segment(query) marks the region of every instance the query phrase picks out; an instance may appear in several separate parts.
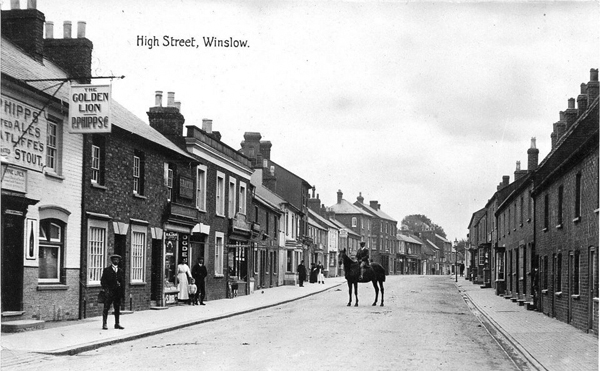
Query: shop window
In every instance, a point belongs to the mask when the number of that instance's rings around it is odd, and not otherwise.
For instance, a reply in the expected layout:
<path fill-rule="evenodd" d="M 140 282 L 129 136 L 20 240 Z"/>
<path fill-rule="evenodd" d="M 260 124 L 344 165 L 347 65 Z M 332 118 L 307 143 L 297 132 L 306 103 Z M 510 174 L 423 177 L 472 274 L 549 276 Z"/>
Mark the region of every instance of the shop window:
<path fill-rule="evenodd" d="M 88 243 L 87 280 L 87 284 L 100 284 L 101 275 L 106 261 L 106 239 L 108 222 L 104 222 L 89 220 L 88 223 L 89 226 L 88 231 Z"/>
<path fill-rule="evenodd" d="M 57 283 L 61 282 L 61 274 L 63 262 L 64 244 L 64 230 L 65 224 L 59 220 L 53 219 L 40 220 L 39 241 L 39 282 L 48 283 Z"/>
<path fill-rule="evenodd" d="M 143 226 L 132 225 L 131 246 L 131 250 L 130 279 L 132 283 L 140 283 L 145 282 L 145 258 L 147 235 L 147 228 Z"/>

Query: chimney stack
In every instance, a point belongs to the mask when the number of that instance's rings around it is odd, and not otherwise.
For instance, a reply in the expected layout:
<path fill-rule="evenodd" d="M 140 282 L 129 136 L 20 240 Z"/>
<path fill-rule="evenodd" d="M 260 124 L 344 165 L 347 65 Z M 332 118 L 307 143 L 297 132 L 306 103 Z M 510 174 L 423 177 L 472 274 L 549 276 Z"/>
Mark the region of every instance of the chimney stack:
<path fill-rule="evenodd" d="M 254 161 L 256 159 L 256 166 L 262 166 L 262 154 L 260 162 L 258 160 L 258 156 L 260 153 L 260 141 L 261 137 L 260 133 L 254 132 L 244 132 L 244 140 L 240 143 L 241 149 L 242 154 Z"/>
<path fill-rule="evenodd" d="M 212 119 L 203 119 L 202 122 L 202 130 L 209 134 L 213 133 L 212 132 Z"/>
<path fill-rule="evenodd" d="M 364 203 L 364 198 L 362 196 L 362 192 L 359 192 L 359 196 L 357 197 L 357 201 L 362 204 Z"/>
<path fill-rule="evenodd" d="M 581 89 L 580 93 L 577 98 L 577 111 L 578 116 L 580 116 L 587 110 L 588 104 L 587 88 L 587 84 L 583 83 L 581 85 Z"/>
<path fill-rule="evenodd" d="M 538 163 L 538 159 L 539 151 L 536 147 L 536 138 L 532 136 L 531 141 L 531 145 L 527 152 L 528 156 L 528 171 L 533 171 L 537 169 Z"/>
<path fill-rule="evenodd" d="M 599 93 L 599 92 L 598 69 L 591 69 L 590 72 L 590 80 L 587 85 L 588 103 L 589 104 L 590 104 L 598 97 Z"/>
<path fill-rule="evenodd" d="M 575 100 L 574 98 L 570 98 L 569 100 L 568 98 L 568 107 L 566 111 L 565 112 L 565 122 L 566 124 L 565 131 L 569 129 L 575 122 L 577 118 L 577 110 L 575 107 Z"/>
<path fill-rule="evenodd" d="M 341 190 L 338 190 L 337 193 L 337 204 L 340 204 L 341 203 L 343 194 Z"/>
<path fill-rule="evenodd" d="M 166 108 L 162 106 L 162 91 L 155 91 L 155 106 L 149 108 L 148 114 L 150 126 L 159 132 L 168 139 L 182 149 L 186 149 L 185 140 L 183 133 L 183 128 L 185 120 L 184 116 L 180 113 L 179 106 L 175 106 L 174 96 L 175 92 L 168 92 L 168 100 Z"/>
<path fill-rule="evenodd" d="M 50 59 L 61 68 L 66 71 L 69 77 L 76 79 L 80 83 L 91 83 L 91 70 L 93 43 L 85 37 L 86 22 L 80 21 L 78 23 L 77 38 L 72 38 L 72 23 L 69 21 L 64 21 L 63 26 L 63 39 L 54 39 L 54 23 L 49 21 L 46 25 L 46 39 L 43 40 L 43 47 L 44 55 Z"/>
<path fill-rule="evenodd" d="M 516 169 L 514 173 L 514 177 L 515 181 L 522 178 L 524 176 L 529 172 L 526 170 L 521 170 L 521 163 L 522 162 L 518 161 L 516 163 Z"/>
<path fill-rule="evenodd" d="M 271 150 L 272 145 L 270 141 L 261 141 L 260 144 L 260 152 L 265 159 L 270 160 L 270 156 Z"/>
<path fill-rule="evenodd" d="M 377 210 L 378 210 L 378 201 L 371 200 L 369 204 L 372 209 Z"/>
<path fill-rule="evenodd" d="M 44 26 L 45 18 L 44 14 L 37 10 L 35 1 L 28 1 L 28 5 L 27 9 L 20 9 L 20 0 L 11 0 L 11 10 L 1 11 L 1 33 L 15 44 L 21 48 L 35 60 L 41 62 L 44 55 Z"/>

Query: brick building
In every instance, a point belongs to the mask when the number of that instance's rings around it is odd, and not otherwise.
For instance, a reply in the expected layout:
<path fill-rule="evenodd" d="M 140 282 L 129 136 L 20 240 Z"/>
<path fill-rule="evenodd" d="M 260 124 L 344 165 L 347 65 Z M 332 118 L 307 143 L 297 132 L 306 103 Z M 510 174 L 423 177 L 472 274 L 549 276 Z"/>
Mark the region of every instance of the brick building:
<path fill-rule="evenodd" d="M 246 132 L 239 151 L 249 158 L 254 170 L 262 169 L 262 184 L 267 188 L 285 200 L 289 204 L 290 208 L 285 220 L 286 232 L 286 254 L 290 254 L 299 248 L 303 251 L 300 259 L 305 259 L 305 264 L 309 266 L 314 260 L 314 252 L 312 248 L 312 242 L 308 234 L 308 218 L 307 211 L 310 185 L 307 181 L 275 162 L 271 158 L 271 141 L 261 141 L 262 135 L 256 132 Z M 293 277 L 286 275 L 286 282 Z"/>
<path fill-rule="evenodd" d="M 55 41 L 43 37 L 45 15 L 35 8 L 2 10 L 1 87 L 0 108 L 2 112 L 1 155 L 2 171 L 1 222 L 2 287 L 1 291 L 2 321 L 35 319 L 49 321 L 79 318 L 78 300 L 80 293 L 80 261 L 82 158 L 83 139 L 80 134 L 69 134 L 68 115 L 69 89 L 66 83 L 68 79 L 89 77 L 89 71 L 69 69 L 58 62 L 60 56 L 49 45 Z M 65 29 L 66 39 L 57 40 L 72 57 L 89 61 L 91 57 L 91 42 L 85 38 L 85 24 L 80 23 L 78 39 L 70 39 L 70 21 Z M 28 5 L 35 7 L 35 1 Z"/>
<path fill-rule="evenodd" d="M 534 231 L 540 271 L 540 311 L 583 330 L 598 334 L 598 213 L 599 209 L 598 172 L 599 166 L 598 137 L 599 133 L 598 108 L 598 69 L 591 69 L 589 83 L 581 85 L 581 94 L 577 97 L 578 109 L 573 98 L 569 99 L 568 108 L 560 114 L 561 120 L 555 124 L 552 134 L 552 150 L 540 164 L 535 174 L 535 185 L 532 193 L 535 207 L 535 220 Z"/>
<path fill-rule="evenodd" d="M 100 279 L 103 267 L 107 265 L 109 256 L 114 253 L 122 256 L 121 267 L 125 272 L 125 299 L 123 305 L 128 310 L 145 310 L 154 305 L 163 305 L 175 302 L 177 260 L 184 259 L 189 266 L 189 247 L 191 231 L 196 222 L 194 205 L 193 174 L 190 170 L 195 168 L 195 159 L 113 100 L 112 105 L 112 133 L 106 134 L 84 135 L 84 158 L 82 255 L 82 284 L 83 292 L 81 302 L 83 317 L 100 315 L 103 307 L 94 300 L 100 288 Z M 179 111 L 174 106 L 171 111 Z M 168 247 L 163 248 L 163 240 Z"/>
<path fill-rule="evenodd" d="M 337 203 L 327 208 L 327 210 L 335 214 L 335 219 L 347 227 L 355 233 L 361 236 L 361 242 L 365 242 L 367 248 L 369 248 L 372 254 L 376 248 L 376 244 L 372 236 L 372 222 L 373 216 L 369 213 L 359 208 L 347 200 L 343 199 L 343 194 L 341 190 L 338 190 L 337 195 Z M 347 255 L 352 256 L 356 255 L 357 250 L 349 250 Z"/>
<path fill-rule="evenodd" d="M 378 201 L 372 200 L 366 205 L 360 192 L 354 205 L 372 215 L 372 236 L 374 247 L 372 257 L 374 260 L 380 262 L 387 272 L 393 272 L 396 264 L 396 252 L 398 249 L 398 241 L 396 237 L 397 233 L 397 221 L 381 210 L 381 206 Z"/>

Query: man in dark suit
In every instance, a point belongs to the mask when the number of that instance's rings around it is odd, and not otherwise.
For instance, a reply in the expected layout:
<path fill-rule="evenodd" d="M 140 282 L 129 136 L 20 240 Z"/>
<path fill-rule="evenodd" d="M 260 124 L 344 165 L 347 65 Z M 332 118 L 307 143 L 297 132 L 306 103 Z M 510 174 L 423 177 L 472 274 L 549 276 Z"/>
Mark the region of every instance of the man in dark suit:
<path fill-rule="evenodd" d="M 200 297 L 199 305 L 205 305 L 204 301 L 205 297 L 205 279 L 207 276 L 207 270 L 204 264 L 203 258 L 198 258 L 198 262 L 192 269 L 192 276 L 198 289 L 195 296 L 194 301 L 198 305 L 198 297 Z"/>
<path fill-rule="evenodd" d="M 107 331 L 107 320 L 108 314 L 111 304 L 113 304 L 115 320 L 115 329 L 125 329 L 119 324 L 121 300 L 124 294 L 124 287 L 125 275 L 123 270 L 118 266 L 121 259 L 121 256 L 114 254 L 110 258 L 112 264 L 104 269 L 101 279 L 101 285 L 106 294 L 103 311 L 103 329 Z"/>
<path fill-rule="evenodd" d="M 299 287 L 304 287 L 303 284 L 306 279 L 306 269 L 304 264 L 304 260 L 302 260 L 298 266 L 298 269 L 297 269 L 299 277 Z"/>
<path fill-rule="evenodd" d="M 364 273 L 366 269 L 369 265 L 369 252 L 365 245 L 365 242 L 360 242 L 360 246 L 361 246 L 356 255 L 357 261 L 359 262 L 360 266 L 360 275 L 359 280 L 362 281 L 364 277 Z"/>

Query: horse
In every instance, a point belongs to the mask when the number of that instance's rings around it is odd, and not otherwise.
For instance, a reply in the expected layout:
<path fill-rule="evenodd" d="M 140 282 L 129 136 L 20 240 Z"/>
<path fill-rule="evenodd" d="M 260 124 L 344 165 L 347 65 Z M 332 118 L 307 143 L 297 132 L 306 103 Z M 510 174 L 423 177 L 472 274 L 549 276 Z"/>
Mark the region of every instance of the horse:
<path fill-rule="evenodd" d="M 339 263 L 343 264 L 349 292 L 349 301 L 347 306 L 351 306 L 352 298 L 352 285 L 354 286 L 355 302 L 355 306 L 358 306 L 358 297 L 357 292 L 358 282 L 372 282 L 376 295 L 372 307 L 377 305 L 379 290 L 381 290 L 381 302 L 380 306 L 384 306 L 384 285 L 386 274 L 385 269 L 379 264 L 375 262 L 371 262 L 369 267 L 366 267 L 363 277 L 363 280 L 359 280 L 360 276 L 360 264 L 349 257 L 346 253 L 346 249 L 343 249 L 339 255 Z"/>

